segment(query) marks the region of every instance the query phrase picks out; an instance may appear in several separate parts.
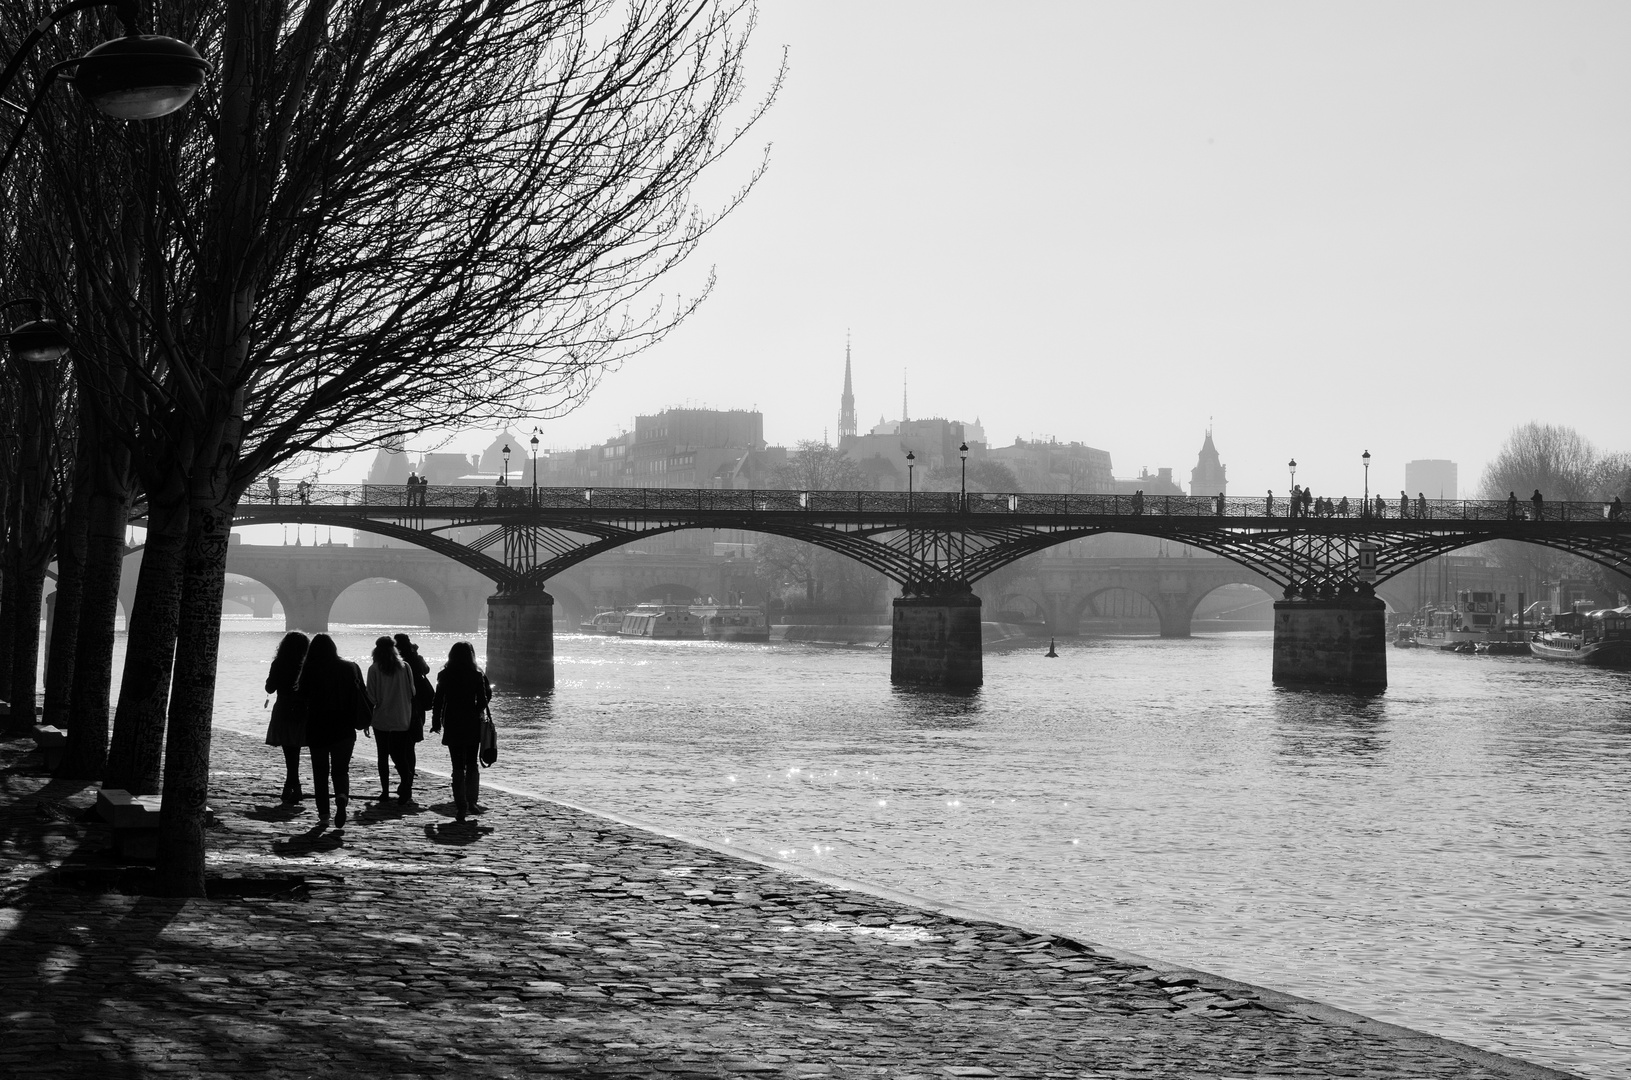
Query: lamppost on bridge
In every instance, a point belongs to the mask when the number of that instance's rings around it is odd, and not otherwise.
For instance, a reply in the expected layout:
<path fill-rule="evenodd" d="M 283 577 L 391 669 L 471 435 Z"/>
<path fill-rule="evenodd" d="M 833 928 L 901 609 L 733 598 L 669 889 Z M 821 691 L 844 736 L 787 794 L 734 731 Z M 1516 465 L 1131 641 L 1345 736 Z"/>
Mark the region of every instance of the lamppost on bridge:
<path fill-rule="evenodd" d="M 1368 494 L 1368 472 L 1371 456 L 1368 449 L 1363 452 L 1362 457 L 1364 468 L 1364 500 L 1363 504 L 1364 512 L 1364 516 L 1370 516 L 1370 506 Z"/>
<path fill-rule="evenodd" d="M 908 467 L 908 510 L 910 511 L 912 507 L 913 491 L 913 472 L 915 465 L 915 454 L 909 449 L 906 454 L 906 460 Z"/>
<path fill-rule="evenodd" d="M 509 467 L 512 450 L 507 442 L 502 448 L 501 453 L 503 460 L 503 471 L 500 481 L 501 486 L 508 486 Z"/>
<path fill-rule="evenodd" d="M 534 432 L 530 440 L 532 455 L 533 472 L 532 483 L 532 503 L 535 507 L 538 503 L 537 451 L 539 443 L 538 430 L 535 426 Z"/>
<path fill-rule="evenodd" d="M 966 512 L 967 506 L 966 475 L 966 465 L 969 448 L 965 441 L 959 446 L 959 451 L 962 463 L 961 470 L 961 501 L 962 509 Z"/>

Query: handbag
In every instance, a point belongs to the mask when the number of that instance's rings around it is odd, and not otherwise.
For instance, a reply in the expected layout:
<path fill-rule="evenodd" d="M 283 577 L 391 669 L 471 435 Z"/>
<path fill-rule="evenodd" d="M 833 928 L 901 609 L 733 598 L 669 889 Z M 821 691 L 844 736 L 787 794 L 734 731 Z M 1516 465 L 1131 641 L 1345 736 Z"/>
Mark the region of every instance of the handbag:
<path fill-rule="evenodd" d="M 498 756 L 498 748 L 496 730 L 489 708 L 482 723 L 479 757 L 482 766 L 490 766 L 496 763 Z"/>
<path fill-rule="evenodd" d="M 372 727 L 373 703 L 367 691 L 360 667 L 354 662 L 349 662 L 354 678 L 354 696 L 352 721 L 355 729 L 365 731 Z"/>

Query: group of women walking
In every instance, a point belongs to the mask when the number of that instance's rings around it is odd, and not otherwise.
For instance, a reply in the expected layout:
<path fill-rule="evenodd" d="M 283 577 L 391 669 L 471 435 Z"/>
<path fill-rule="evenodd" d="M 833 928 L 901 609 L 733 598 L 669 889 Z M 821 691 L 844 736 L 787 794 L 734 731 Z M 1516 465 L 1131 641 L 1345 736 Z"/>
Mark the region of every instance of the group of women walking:
<path fill-rule="evenodd" d="M 391 778 L 393 766 L 398 780 L 393 800 L 400 805 L 412 805 L 417 743 L 423 740 L 427 714 L 451 757 L 454 808 L 458 822 L 475 812 L 479 790 L 479 751 L 492 690 L 468 641 L 455 642 L 432 688 L 429 666 L 407 634 L 377 638 L 366 677 L 358 664 L 340 657 L 332 637 L 321 632 L 311 637 L 294 630 L 281 640 L 266 681 L 266 693 L 277 695 L 265 742 L 283 750 L 286 772 L 281 800 L 294 805 L 303 799 L 299 775 L 300 750 L 309 747 L 315 801 L 320 825 L 329 823 L 332 791 L 334 828 L 345 828 L 350 798 L 350 766 L 359 730 L 375 741 L 381 802 L 392 801 Z"/>

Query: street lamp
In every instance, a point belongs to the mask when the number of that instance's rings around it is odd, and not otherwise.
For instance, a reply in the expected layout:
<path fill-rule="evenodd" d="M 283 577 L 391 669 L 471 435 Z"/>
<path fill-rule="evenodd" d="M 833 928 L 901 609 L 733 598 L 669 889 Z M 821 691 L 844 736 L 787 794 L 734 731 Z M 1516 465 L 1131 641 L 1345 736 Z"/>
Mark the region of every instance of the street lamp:
<path fill-rule="evenodd" d="M 537 453 L 539 443 L 538 430 L 535 426 L 534 432 L 530 440 L 532 454 L 533 468 L 532 497 L 532 502 L 535 507 L 538 501 Z"/>
<path fill-rule="evenodd" d="M 507 442 L 503 447 L 501 452 L 503 459 L 503 473 L 501 479 L 501 484 L 508 487 L 509 466 L 512 450 Z"/>
<path fill-rule="evenodd" d="M 1367 517 L 1369 513 L 1368 482 L 1368 472 L 1371 456 L 1368 449 L 1363 452 L 1362 457 L 1364 468 L 1364 505 Z"/>
<path fill-rule="evenodd" d="M 963 442 L 959 448 L 962 464 L 961 495 L 963 510 L 967 508 L 966 489 L 966 464 L 969 448 L 966 442 Z"/>
<path fill-rule="evenodd" d="M 8 310 L 19 305 L 29 305 L 33 307 L 35 317 L 7 334 L 8 345 L 13 355 L 19 360 L 34 363 L 50 363 L 60 358 L 69 350 L 71 343 L 60 323 L 40 317 L 40 302 L 31 298 L 9 301 L 0 310 Z"/>
<path fill-rule="evenodd" d="M 909 449 L 906 454 L 906 459 L 908 466 L 908 493 L 909 495 L 908 506 L 909 511 L 912 505 L 913 481 L 913 470 L 915 466 L 915 454 Z"/>
<path fill-rule="evenodd" d="M 83 56 L 53 65 L 46 70 L 37 90 L 0 161 L 0 173 L 9 163 L 26 128 L 54 82 L 72 69 L 69 79 L 77 92 L 105 115 L 120 119 L 152 120 L 174 112 L 188 104 L 212 68 L 188 43 L 165 36 L 138 33 L 138 0 L 74 0 L 37 22 L 0 74 L 0 95 L 10 88 L 23 63 L 48 30 L 72 13 L 95 8 L 114 7 L 125 30 L 125 36 L 102 43 Z"/>

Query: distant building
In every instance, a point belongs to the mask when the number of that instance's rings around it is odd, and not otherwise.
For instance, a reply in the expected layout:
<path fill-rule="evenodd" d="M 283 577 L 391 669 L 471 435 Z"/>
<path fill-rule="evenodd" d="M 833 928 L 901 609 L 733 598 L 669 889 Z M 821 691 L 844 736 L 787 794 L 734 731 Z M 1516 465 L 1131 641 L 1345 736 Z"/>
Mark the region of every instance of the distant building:
<path fill-rule="evenodd" d="M 1184 495 L 1183 489 L 1173 480 L 1173 469 L 1169 467 L 1161 467 L 1153 474 L 1146 468 L 1141 469 L 1140 475 L 1134 478 L 1116 479 L 1112 491 L 1118 494 L 1133 494 L 1141 491 L 1145 496 L 1166 495 Z"/>
<path fill-rule="evenodd" d="M 1005 465 L 1014 473 L 1022 491 L 1059 494 L 1112 492 L 1115 484 L 1109 452 L 1076 442 L 1062 443 L 1055 440 L 1025 440 L 1016 438 L 1014 445 L 989 449 L 986 456 Z"/>
<path fill-rule="evenodd" d="M 1431 500 L 1454 500 L 1458 498 L 1458 467 L 1454 461 L 1434 459 L 1423 459 L 1407 462 L 1405 466 L 1405 489 L 1412 499 L 1420 494 Z"/>
<path fill-rule="evenodd" d="M 914 475 L 921 480 L 931 472 L 949 464 L 960 464 L 962 457 L 959 447 L 967 442 L 969 446 L 969 460 L 978 460 L 987 453 L 984 443 L 970 440 L 966 423 L 937 417 L 880 424 L 867 434 L 845 437 L 840 440 L 838 449 L 857 463 L 868 480 L 878 490 L 907 490 L 908 470 L 905 455 L 909 450 L 914 456 Z"/>
<path fill-rule="evenodd" d="M 1191 471 L 1190 496 L 1215 496 L 1227 493 L 1226 468 L 1222 463 L 1213 442 L 1211 430 L 1208 429 L 1201 449 L 1199 453 L 1196 467 Z"/>
<path fill-rule="evenodd" d="M 858 435 L 858 429 L 852 381 L 850 347 L 848 339 L 846 339 L 845 371 L 838 431 L 840 442 L 844 437 Z"/>

